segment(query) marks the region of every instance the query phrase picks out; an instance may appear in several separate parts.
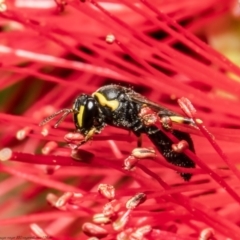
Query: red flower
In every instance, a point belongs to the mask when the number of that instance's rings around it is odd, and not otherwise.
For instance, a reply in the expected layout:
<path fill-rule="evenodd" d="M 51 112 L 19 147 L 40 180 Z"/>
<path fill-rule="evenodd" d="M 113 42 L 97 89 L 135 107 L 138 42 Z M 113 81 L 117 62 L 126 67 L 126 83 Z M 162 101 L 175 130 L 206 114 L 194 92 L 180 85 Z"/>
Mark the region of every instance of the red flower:
<path fill-rule="evenodd" d="M 239 223 L 240 198 L 238 188 L 240 177 L 238 166 L 239 162 L 239 117 L 240 69 L 209 45 L 217 40 L 213 27 L 225 20 L 233 19 L 238 24 L 238 5 L 228 1 L 182 1 L 140 1 L 56 0 L 40 1 L 28 0 L 0 1 L 1 36 L 0 41 L 1 67 L 0 95 L 1 149 L 0 153 L 2 177 L 0 188 L 2 213 L 0 223 L 4 227 L 1 231 L 2 237 L 31 237 L 65 239 L 159 239 L 198 240 L 223 239 L 238 239 L 240 234 Z M 196 163 L 196 169 L 184 169 L 168 164 L 158 152 L 156 158 L 149 139 L 144 136 L 143 143 L 148 159 L 136 159 L 135 152 L 131 153 L 136 146 L 136 138 L 124 130 L 108 126 L 90 142 L 82 146 L 77 151 L 69 148 L 83 137 L 78 133 L 74 133 L 75 127 L 73 121 L 69 116 L 57 129 L 52 128 L 55 122 L 40 127 L 39 123 L 46 117 L 63 108 L 71 108 L 74 100 L 81 92 L 90 94 L 100 87 L 112 83 L 132 87 L 147 98 L 183 115 L 192 118 L 199 130 L 181 127 L 181 131 L 191 132 L 196 154 L 187 149 L 187 142 L 179 142 L 169 131 L 165 133 L 175 143 L 173 147 L 176 151 L 182 151 Z M 190 182 L 184 182 L 176 172 L 183 170 L 194 174 Z M 145 121 L 155 121 L 155 115 Z"/>

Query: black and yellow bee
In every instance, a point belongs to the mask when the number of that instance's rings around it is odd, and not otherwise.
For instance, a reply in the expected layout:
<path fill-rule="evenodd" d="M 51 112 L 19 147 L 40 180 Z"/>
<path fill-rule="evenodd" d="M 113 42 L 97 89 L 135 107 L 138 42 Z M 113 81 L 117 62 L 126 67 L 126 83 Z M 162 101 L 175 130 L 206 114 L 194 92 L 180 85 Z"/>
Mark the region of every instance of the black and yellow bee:
<path fill-rule="evenodd" d="M 165 133 L 154 124 L 147 124 L 140 115 L 143 108 L 148 107 L 159 116 L 160 119 L 166 117 L 170 119 L 173 122 L 182 124 L 193 125 L 191 119 L 186 118 L 155 103 L 150 101 L 143 96 L 128 88 L 117 85 L 107 85 L 100 88 L 91 95 L 83 94 L 79 95 L 75 100 L 72 109 L 63 109 L 57 112 L 43 120 L 39 125 L 44 125 L 58 115 L 62 113 L 62 117 L 57 122 L 54 126 L 56 128 L 68 114 L 73 113 L 73 117 L 76 129 L 86 138 L 77 146 L 82 145 L 92 138 L 94 134 L 98 134 L 108 124 L 120 128 L 129 130 L 135 134 L 138 138 L 142 134 L 146 134 L 158 150 L 168 162 L 177 166 L 188 168 L 194 168 L 195 164 L 188 156 L 183 153 L 174 151 L 172 148 L 173 143 Z M 171 130 L 172 134 L 176 136 L 180 140 L 185 140 L 188 144 L 190 150 L 194 152 L 194 146 L 191 138 L 188 133 L 177 130 Z M 193 174 L 187 173 L 180 173 L 184 180 L 189 180 Z"/>

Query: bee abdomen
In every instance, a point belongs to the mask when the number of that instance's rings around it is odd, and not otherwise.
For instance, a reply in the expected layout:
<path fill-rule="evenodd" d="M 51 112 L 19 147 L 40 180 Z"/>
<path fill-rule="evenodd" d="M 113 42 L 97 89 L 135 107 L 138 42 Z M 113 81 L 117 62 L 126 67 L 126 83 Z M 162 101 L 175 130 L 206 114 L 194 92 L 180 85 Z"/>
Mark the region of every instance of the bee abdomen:
<path fill-rule="evenodd" d="M 151 127 L 146 128 L 146 132 L 149 138 L 158 150 L 164 157 L 168 162 L 172 164 L 180 167 L 189 168 L 194 168 L 195 164 L 188 156 L 183 153 L 178 153 L 174 151 L 173 152 L 172 146 L 173 142 L 169 139 L 165 133 L 154 126 L 149 126 Z M 173 133 L 179 140 L 184 140 L 188 142 L 189 148 L 190 150 L 194 152 L 193 142 L 192 141 L 189 135 L 189 134 L 174 130 Z M 180 174 L 182 178 L 186 181 L 190 180 L 193 174 L 189 173 L 185 173 L 181 172 Z"/>

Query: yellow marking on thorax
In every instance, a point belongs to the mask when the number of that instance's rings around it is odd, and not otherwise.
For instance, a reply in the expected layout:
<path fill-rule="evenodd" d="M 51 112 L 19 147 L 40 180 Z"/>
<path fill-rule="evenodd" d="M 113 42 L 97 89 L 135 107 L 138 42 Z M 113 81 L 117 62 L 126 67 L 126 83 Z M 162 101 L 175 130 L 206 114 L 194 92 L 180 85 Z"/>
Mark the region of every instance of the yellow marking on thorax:
<path fill-rule="evenodd" d="M 84 106 L 80 106 L 79 113 L 77 114 L 77 118 L 79 126 L 82 127 L 83 117 L 84 108 L 86 108 Z"/>
<path fill-rule="evenodd" d="M 93 97 L 97 97 L 98 101 L 99 102 L 101 106 L 105 106 L 109 107 L 112 111 L 116 110 L 119 106 L 119 101 L 117 100 L 107 100 L 106 97 L 102 94 L 98 92 L 96 92 L 92 94 Z"/>

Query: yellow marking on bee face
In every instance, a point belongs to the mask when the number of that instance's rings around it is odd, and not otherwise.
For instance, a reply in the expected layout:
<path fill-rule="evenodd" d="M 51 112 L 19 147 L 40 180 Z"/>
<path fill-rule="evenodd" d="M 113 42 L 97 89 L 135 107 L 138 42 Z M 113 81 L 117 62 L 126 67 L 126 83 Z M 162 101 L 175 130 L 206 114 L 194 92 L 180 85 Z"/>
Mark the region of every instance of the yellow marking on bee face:
<path fill-rule="evenodd" d="M 77 114 L 77 118 L 79 126 L 82 127 L 83 117 L 84 108 L 86 108 L 84 106 L 80 106 L 79 113 Z"/>
<path fill-rule="evenodd" d="M 99 102 L 101 106 L 105 106 L 109 107 L 112 111 L 116 110 L 119 106 L 119 101 L 115 99 L 116 100 L 107 100 L 105 96 L 103 94 L 96 92 L 92 94 L 92 96 L 97 97 L 98 101 Z"/>

